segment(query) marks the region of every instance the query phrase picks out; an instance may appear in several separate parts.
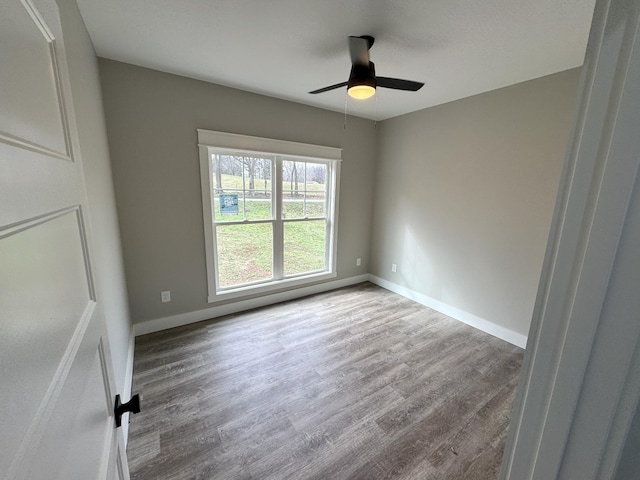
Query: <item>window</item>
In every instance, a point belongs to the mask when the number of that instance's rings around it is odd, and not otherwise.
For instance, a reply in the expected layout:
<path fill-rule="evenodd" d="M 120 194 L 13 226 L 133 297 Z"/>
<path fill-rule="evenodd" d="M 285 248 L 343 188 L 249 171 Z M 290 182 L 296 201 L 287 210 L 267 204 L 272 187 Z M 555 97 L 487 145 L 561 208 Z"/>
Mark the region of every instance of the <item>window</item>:
<path fill-rule="evenodd" d="M 203 200 L 209 298 L 209 302 L 290 286 L 296 286 L 335 276 L 336 212 L 340 149 L 211 131 L 198 130 Z"/>

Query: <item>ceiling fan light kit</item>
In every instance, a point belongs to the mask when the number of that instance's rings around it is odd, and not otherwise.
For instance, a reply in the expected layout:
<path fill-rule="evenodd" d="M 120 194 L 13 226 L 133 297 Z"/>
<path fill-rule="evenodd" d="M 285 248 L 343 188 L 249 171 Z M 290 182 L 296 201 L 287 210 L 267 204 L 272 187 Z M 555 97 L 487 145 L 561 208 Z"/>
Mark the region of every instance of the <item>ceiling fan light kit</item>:
<path fill-rule="evenodd" d="M 375 94 L 375 88 L 369 85 L 355 85 L 348 88 L 348 93 L 352 98 L 357 99 L 365 99 L 369 98 Z"/>
<path fill-rule="evenodd" d="M 368 66 L 354 64 L 352 67 L 347 90 L 348 94 L 353 98 L 358 99 L 364 99 L 369 98 L 376 93 L 376 81 L 374 63 L 370 61 Z"/>
<path fill-rule="evenodd" d="M 381 87 L 399 90 L 412 91 L 418 91 L 425 83 L 387 77 L 376 77 L 374 63 L 369 60 L 369 50 L 375 41 L 374 37 L 365 35 L 366 36 L 349 36 L 349 50 L 352 66 L 348 82 L 344 82 L 309 92 L 311 94 L 317 94 L 347 86 L 347 92 L 352 98 L 361 99 L 369 98 L 375 94 L 377 87 Z"/>

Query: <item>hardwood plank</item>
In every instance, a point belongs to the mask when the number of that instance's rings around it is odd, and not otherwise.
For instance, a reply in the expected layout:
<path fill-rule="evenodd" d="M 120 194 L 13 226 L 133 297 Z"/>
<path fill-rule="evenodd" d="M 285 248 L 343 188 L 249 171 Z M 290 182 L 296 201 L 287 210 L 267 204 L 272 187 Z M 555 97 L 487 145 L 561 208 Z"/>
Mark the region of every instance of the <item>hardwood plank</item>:
<path fill-rule="evenodd" d="M 132 479 L 243 479 L 247 480 L 284 479 L 492 479 L 497 478 L 523 351 L 402 297 L 366 282 L 352 287 L 136 338 L 134 391 L 143 393 L 142 412 L 131 419 L 128 450 Z"/>

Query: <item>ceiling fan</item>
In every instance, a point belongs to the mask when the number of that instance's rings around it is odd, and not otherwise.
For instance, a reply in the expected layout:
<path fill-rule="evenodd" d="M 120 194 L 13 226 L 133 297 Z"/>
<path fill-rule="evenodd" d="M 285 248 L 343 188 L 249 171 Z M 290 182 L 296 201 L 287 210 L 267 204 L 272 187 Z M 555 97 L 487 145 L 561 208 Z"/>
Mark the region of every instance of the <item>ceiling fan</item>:
<path fill-rule="evenodd" d="M 363 36 L 349 36 L 349 50 L 352 66 L 348 81 L 329 86 L 309 92 L 311 94 L 316 94 L 347 86 L 349 95 L 358 99 L 365 99 L 374 95 L 376 91 L 376 87 L 381 87 L 399 90 L 414 91 L 418 91 L 425 83 L 387 77 L 376 77 L 374 63 L 369 60 L 369 49 L 373 46 L 375 39 L 371 36 L 365 35 Z"/>

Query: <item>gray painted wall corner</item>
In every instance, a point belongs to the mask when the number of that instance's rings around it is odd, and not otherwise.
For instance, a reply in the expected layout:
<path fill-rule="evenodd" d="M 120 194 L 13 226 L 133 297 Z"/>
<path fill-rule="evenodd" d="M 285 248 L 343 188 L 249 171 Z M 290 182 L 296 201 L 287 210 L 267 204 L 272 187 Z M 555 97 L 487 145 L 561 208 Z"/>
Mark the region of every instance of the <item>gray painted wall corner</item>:
<path fill-rule="evenodd" d="M 384 121 L 379 127 L 378 157 L 372 238 L 372 274 L 526 336 L 528 332 L 564 154 L 573 117 L 579 77 L 578 68 Z M 397 272 L 391 272 L 392 263 L 397 265 Z"/>

